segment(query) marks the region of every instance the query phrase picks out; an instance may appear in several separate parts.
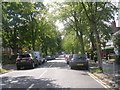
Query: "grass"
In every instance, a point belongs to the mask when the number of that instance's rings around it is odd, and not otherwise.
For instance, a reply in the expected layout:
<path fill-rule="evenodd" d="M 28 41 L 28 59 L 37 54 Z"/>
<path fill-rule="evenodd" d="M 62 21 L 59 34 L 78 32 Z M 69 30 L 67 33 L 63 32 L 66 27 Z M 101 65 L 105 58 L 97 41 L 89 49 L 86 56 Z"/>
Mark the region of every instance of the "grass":
<path fill-rule="evenodd" d="M 103 73 L 103 71 L 98 67 L 95 68 L 89 71 L 92 73 Z"/>
<path fill-rule="evenodd" d="M 89 61 L 90 71 L 92 73 L 103 73 L 103 71 L 99 68 L 98 61 L 97 63 L 93 63 L 95 62 L 91 60 Z"/>
<path fill-rule="evenodd" d="M 9 71 L 6 70 L 1 68 L 0 71 L 0 73 L 4 73 Z"/>

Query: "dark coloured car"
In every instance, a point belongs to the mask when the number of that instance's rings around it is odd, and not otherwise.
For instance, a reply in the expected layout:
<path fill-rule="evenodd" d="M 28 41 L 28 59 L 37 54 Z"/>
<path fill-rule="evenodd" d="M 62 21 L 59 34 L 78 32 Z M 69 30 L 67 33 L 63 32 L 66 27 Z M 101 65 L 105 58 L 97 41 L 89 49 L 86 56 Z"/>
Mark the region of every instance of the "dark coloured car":
<path fill-rule="evenodd" d="M 73 54 L 72 58 L 69 63 L 69 67 L 70 65 L 71 69 L 78 68 L 84 68 L 88 70 L 88 61 L 85 55 L 81 56 L 78 54 Z"/>
<path fill-rule="evenodd" d="M 16 60 L 16 66 L 18 70 L 22 68 L 36 68 L 34 67 L 39 65 L 37 64 L 39 64 L 37 59 L 36 59 L 34 55 L 31 54 L 33 53 L 20 53 L 22 54 L 18 54 L 18 56 Z"/>

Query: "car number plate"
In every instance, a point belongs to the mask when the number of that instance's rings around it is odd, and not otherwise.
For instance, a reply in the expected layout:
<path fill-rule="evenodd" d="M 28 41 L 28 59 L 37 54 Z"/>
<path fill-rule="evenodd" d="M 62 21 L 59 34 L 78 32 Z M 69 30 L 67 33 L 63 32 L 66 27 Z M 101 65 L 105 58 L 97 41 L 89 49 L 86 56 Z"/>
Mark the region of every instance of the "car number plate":
<path fill-rule="evenodd" d="M 21 62 L 26 62 L 26 60 L 21 60 Z"/>
<path fill-rule="evenodd" d="M 83 66 L 83 64 L 76 64 L 79 66 Z"/>

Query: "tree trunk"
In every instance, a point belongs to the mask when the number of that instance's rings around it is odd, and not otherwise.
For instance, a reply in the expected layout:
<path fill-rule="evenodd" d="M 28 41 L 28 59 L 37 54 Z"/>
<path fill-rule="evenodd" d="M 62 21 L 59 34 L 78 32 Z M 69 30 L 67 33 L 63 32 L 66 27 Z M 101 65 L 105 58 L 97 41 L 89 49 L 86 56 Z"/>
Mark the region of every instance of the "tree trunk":
<path fill-rule="evenodd" d="M 77 35 L 81 45 L 80 44 L 81 48 L 81 54 L 85 54 L 84 45 L 83 39 L 83 35 L 82 32 L 77 31 L 76 33 Z M 79 34 L 80 32 L 80 36 Z M 78 32 L 79 32 L 79 33 L 78 34 Z"/>
<path fill-rule="evenodd" d="M 47 55 L 48 54 L 46 45 L 45 47 L 45 55 Z"/>
<path fill-rule="evenodd" d="M 31 15 L 31 26 L 32 24 L 31 28 L 32 32 L 31 31 L 32 39 L 31 37 L 32 43 L 32 49 L 35 50 L 35 37 L 34 24 L 34 20 Z"/>
<path fill-rule="evenodd" d="M 34 35 L 34 29 L 32 27 L 32 49 L 35 50 L 35 46 Z"/>
<path fill-rule="evenodd" d="M 101 52 L 101 46 L 98 30 L 97 32 L 97 27 L 96 23 L 100 20 L 100 16 L 101 16 L 100 14 L 98 18 L 96 18 L 97 6 L 97 2 L 95 6 L 96 6 L 95 14 L 92 10 L 91 13 L 91 15 L 89 15 L 86 8 L 84 3 L 83 2 L 81 3 L 85 11 L 85 13 L 89 21 L 91 27 L 93 28 L 95 36 L 97 49 L 97 55 L 99 63 L 99 67 L 102 71 L 102 65 Z M 105 8 L 105 4 L 106 4 L 105 2 L 104 6 Z M 91 3 L 91 5 L 92 5 L 92 4 Z M 102 11 L 103 11 L 103 10 L 102 9 Z M 102 13 L 101 12 L 101 14 L 102 14 Z"/>
<path fill-rule="evenodd" d="M 17 53 L 17 36 L 16 29 L 14 28 L 12 42 L 13 40 L 13 48 L 12 49 L 14 54 L 16 55 Z"/>
<path fill-rule="evenodd" d="M 91 43 L 92 43 L 92 50 L 95 51 L 96 49 L 95 40 L 93 34 L 94 36 L 93 31 L 90 30 L 90 35 L 89 35 Z"/>
<path fill-rule="evenodd" d="M 101 45 L 100 41 L 99 34 L 97 30 L 96 23 L 93 24 L 94 26 L 93 25 L 94 29 L 96 41 L 97 51 L 97 55 L 98 57 L 97 58 L 99 63 L 99 67 L 102 71 L 102 64 L 101 51 Z"/>
<path fill-rule="evenodd" d="M 75 29 L 76 33 L 76 34 L 79 39 L 81 46 L 81 54 L 85 54 L 84 46 L 83 37 L 82 31 L 80 25 L 78 25 L 82 22 L 80 20 L 79 22 L 76 16 L 76 12 L 74 10 L 74 16 L 73 16 L 75 21 L 75 25 L 76 31 Z"/>

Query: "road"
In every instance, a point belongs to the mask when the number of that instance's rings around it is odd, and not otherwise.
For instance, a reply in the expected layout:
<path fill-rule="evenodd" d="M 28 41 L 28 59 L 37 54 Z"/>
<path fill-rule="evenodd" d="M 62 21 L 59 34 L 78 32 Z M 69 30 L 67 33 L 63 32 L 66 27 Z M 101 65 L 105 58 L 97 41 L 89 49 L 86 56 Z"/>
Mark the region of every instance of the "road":
<path fill-rule="evenodd" d="M 1 84 L 3 89 L 6 88 L 24 88 L 28 90 L 31 90 L 33 88 L 91 88 L 91 90 L 100 88 L 104 88 L 103 86 L 94 79 L 88 74 L 88 71 L 84 70 L 71 70 L 69 66 L 66 63 L 64 59 L 62 56 L 56 59 L 57 60 L 52 60 L 47 62 L 40 66 L 34 69 L 18 70 L 17 70 L 7 73 L 0 75 L 1 78 L 2 76 L 2 84 Z"/>

